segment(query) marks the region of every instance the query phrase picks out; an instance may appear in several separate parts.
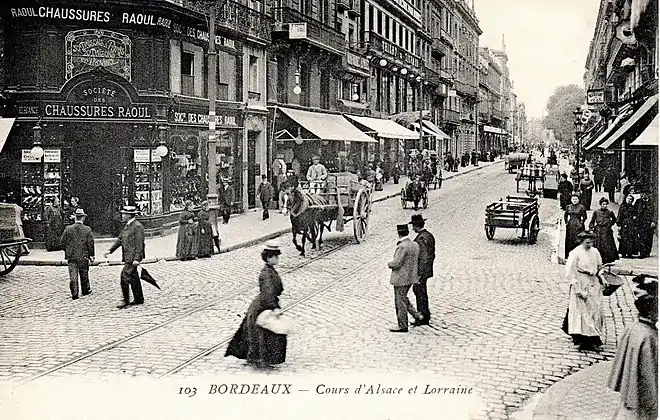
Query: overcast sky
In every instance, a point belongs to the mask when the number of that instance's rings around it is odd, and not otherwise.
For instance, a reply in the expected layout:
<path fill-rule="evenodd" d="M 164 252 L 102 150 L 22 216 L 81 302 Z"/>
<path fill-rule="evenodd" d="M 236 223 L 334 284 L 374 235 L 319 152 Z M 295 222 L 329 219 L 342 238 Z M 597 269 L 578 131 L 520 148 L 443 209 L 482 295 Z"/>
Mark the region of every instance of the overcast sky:
<path fill-rule="evenodd" d="M 518 100 L 525 102 L 528 117 L 539 117 L 543 115 L 547 100 L 558 85 L 575 83 L 582 87 L 585 64 L 597 17 L 600 0 L 475 0 L 475 8 L 483 33 L 480 37 L 480 45 L 500 50 L 503 33 L 505 38 L 510 70 Z"/>

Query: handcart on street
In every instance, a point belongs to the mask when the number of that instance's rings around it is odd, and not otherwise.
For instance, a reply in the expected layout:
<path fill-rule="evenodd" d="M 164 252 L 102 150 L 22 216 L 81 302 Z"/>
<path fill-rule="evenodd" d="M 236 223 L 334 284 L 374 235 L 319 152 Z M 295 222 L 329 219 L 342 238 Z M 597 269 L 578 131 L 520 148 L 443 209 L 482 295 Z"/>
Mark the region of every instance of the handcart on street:
<path fill-rule="evenodd" d="M 516 192 L 520 194 L 520 181 L 528 181 L 528 189 L 525 191 L 528 196 L 533 197 L 539 194 L 544 189 L 546 169 L 542 163 L 535 163 L 527 164 L 520 168 L 516 177 Z"/>
<path fill-rule="evenodd" d="M 556 199 L 558 195 L 558 187 L 560 179 L 560 175 L 559 166 L 551 165 L 547 167 L 545 174 L 545 178 L 543 186 L 543 197 L 546 198 Z"/>
<path fill-rule="evenodd" d="M 486 206 L 485 213 L 485 232 L 488 240 L 493 240 L 496 228 L 505 228 L 522 229 L 522 238 L 526 238 L 528 244 L 535 244 L 537 240 L 540 227 L 540 223 L 538 213 L 539 206 L 538 199 L 524 196 L 507 196 L 505 200 L 496 201 Z"/>
<path fill-rule="evenodd" d="M 31 239 L 25 238 L 20 224 L 21 208 L 14 204 L 8 204 L 0 203 L 0 277 L 9 274 L 16 266 L 20 258 L 27 250 L 27 244 L 31 242 Z"/>

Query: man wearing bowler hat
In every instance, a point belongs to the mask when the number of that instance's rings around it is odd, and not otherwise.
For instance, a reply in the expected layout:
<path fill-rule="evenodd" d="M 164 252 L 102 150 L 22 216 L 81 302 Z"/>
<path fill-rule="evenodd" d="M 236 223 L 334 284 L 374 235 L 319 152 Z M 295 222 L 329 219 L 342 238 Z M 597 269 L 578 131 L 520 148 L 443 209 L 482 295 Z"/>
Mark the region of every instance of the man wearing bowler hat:
<path fill-rule="evenodd" d="M 399 237 L 395 252 L 394 259 L 388 263 L 388 267 L 392 270 L 390 282 L 394 286 L 395 302 L 398 324 L 398 329 L 390 329 L 391 332 L 408 332 L 408 312 L 419 322 L 423 319 L 422 315 L 417 312 L 409 300 L 407 295 L 412 285 L 418 283 L 418 269 L 419 245 L 408 238 L 409 230 L 407 223 L 406 225 L 397 225 L 397 232 Z"/>
<path fill-rule="evenodd" d="M 433 235 L 425 229 L 425 220 L 421 214 L 412 214 L 410 223 L 417 235 L 414 241 L 419 247 L 418 270 L 419 282 L 413 285 L 413 291 L 416 297 L 417 309 L 424 319 L 415 322 L 414 326 L 424 325 L 428 325 L 430 320 L 430 315 L 427 287 L 427 282 L 429 278 L 433 277 L 433 267 L 435 256 L 435 240 Z"/>
<path fill-rule="evenodd" d="M 125 206 L 120 212 L 122 216 L 122 221 L 127 223 L 118 238 L 105 255 L 105 259 L 118 248 L 122 246 L 122 259 L 124 266 L 121 272 L 120 283 L 124 302 L 117 307 L 121 309 L 131 305 L 144 304 L 144 299 L 140 279 L 137 273 L 137 268 L 139 264 L 145 257 L 144 226 L 136 219 L 139 210 L 134 206 Z M 129 286 L 132 291 L 134 300 L 130 302 Z"/>
<path fill-rule="evenodd" d="M 83 224 L 86 216 L 82 208 L 77 208 L 74 213 L 74 223 L 66 227 L 60 239 L 60 246 L 65 252 L 65 258 L 68 264 L 69 277 L 70 281 L 70 289 L 73 301 L 79 299 L 79 286 L 78 284 L 79 278 L 83 296 L 90 294 L 91 290 L 89 279 L 89 263 L 94 260 L 95 253 L 94 240 L 91 228 Z"/>

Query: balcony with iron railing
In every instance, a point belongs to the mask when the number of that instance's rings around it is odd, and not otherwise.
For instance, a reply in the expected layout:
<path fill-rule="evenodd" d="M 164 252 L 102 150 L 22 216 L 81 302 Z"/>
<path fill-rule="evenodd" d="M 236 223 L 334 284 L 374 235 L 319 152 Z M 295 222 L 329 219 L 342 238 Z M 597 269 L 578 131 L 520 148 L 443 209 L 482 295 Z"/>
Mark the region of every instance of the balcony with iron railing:
<path fill-rule="evenodd" d="M 409 52 L 374 32 L 370 31 L 366 33 L 366 39 L 371 51 L 379 53 L 385 57 L 394 58 L 414 68 L 419 69 L 423 63 L 420 57 Z"/>
<path fill-rule="evenodd" d="M 272 9 L 274 19 L 276 26 L 284 24 L 303 23 L 307 23 L 307 31 L 305 39 L 319 47 L 332 51 L 339 54 L 343 54 L 345 50 L 345 36 L 339 31 L 317 20 L 290 7 L 277 7 Z"/>
<path fill-rule="evenodd" d="M 217 2 L 216 19 L 216 25 L 220 28 L 227 29 L 245 35 L 253 37 L 269 42 L 271 37 L 271 21 L 270 17 L 251 8 L 234 1 L 228 0 L 221 2 Z M 201 2 L 193 0 L 183 0 L 181 4 L 184 8 L 198 12 L 206 16 L 209 12 L 208 3 Z"/>

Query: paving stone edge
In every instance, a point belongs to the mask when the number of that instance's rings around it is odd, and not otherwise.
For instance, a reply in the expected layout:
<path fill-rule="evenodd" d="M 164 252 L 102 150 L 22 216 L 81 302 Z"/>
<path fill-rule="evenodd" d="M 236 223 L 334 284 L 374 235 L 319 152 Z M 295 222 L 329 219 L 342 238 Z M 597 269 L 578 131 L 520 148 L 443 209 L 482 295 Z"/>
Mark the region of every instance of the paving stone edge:
<path fill-rule="evenodd" d="M 273 239 L 291 232 L 291 228 L 287 228 L 253 239 L 235 244 L 227 247 L 222 247 L 217 255 L 227 253 L 235 250 L 252 246 Z M 66 260 L 19 260 L 17 265 L 26 266 L 67 266 Z M 453 173 L 443 177 L 443 181 L 445 181 L 503 162 L 503 160 L 492 162 L 486 162 L 475 167 L 471 167 L 463 172 Z M 146 258 L 141 264 L 152 264 L 161 261 L 177 261 L 178 257 L 173 256 L 162 258 Z M 122 261 L 94 261 L 90 266 L 112 266 L 123 265 Z M 384 201 L 401 195 L 401 191 L 398 191 L 373 200 L 373 203 Z"/>

